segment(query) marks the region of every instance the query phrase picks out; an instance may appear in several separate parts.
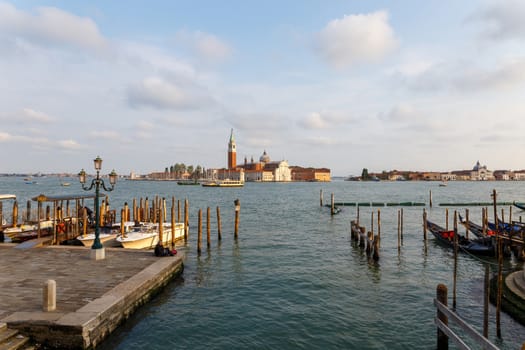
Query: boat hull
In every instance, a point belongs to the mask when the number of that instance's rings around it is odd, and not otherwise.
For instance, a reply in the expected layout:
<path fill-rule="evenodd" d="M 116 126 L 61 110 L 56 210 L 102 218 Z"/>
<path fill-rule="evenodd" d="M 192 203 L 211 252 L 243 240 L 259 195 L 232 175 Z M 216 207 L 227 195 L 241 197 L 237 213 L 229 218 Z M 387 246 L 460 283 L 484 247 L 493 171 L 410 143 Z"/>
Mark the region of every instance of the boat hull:
<path fill-rule="evenodd" d="M 120 236 L 116 239 L 124 248 L 131 249 L 149 249 L 154 248 L 159 241 L 158 224 L 157 226 L 142 230 L 133 231 L 126 233 L 124 237 Z M 171 228 L 171 224 L 164 224 L 163 226 L 162 245 L 168 245 L 173 241 L 177 241 L 184 238 L 185 225 L 182 223 L 176 223 L 174 229 Z M 172 231 L 174 234 L 172 237 Z"/>
<path fill-rule="evenodd" d="M 459 249 L 472 254 L 486 256 L 495 256 L 495 248 L 492 242 L 490 237 L 487 239 L 482 238 L 471 240 L 464 237 L 458 234 L 458 247 Z M 427 227 L 434 236 L 441 244 L 445 245 L 450 248 L 454 248 L 454 238 L 453 240 L 454 230 L 446 230 L 438 225 L 432 222 L 427 220 Z"/>
<path fill-rule="evenodd" d="M 105 246 L 119 246 L 120 244 L 116 241 L 117 235 L 118 234 L 114 234 L 100 233 L 99 235 L 99 239 L 101 243 Z M 92 233 L 91 234 L 87 234 L 84 236 L 78 236 L 77 238 L 83 245 L 87 247 L 91 247 L 93 244 L 95 239 L 95 235 L 96 234 Z"/>

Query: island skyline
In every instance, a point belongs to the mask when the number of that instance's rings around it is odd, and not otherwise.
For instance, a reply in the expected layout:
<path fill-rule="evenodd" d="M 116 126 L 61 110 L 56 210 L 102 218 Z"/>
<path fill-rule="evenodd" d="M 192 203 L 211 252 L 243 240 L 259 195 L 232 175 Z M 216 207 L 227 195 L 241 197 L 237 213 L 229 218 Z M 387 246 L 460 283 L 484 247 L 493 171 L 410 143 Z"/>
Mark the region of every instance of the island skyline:
<path fill-rule="evenodd" d="M 266 148 L 277 159 L 287 159 L 292 164 L 305 164 L 330 169 L 333 176 L 359 175 L 364 167 L 375 173 L 389 169 L 409 169 L 436 172 L 452 169 L 469 169 L 478 158 L 493 169 L 524 169 L 519 150 L 522 145 L 525 81 L 525 4 L 519 1 L 441 1 L 390 3 L 380 1 L 358 2 L 336 1 L 236 3 L 205 2 L 203 6 L 181 2 L 153 1 L 147 4 L 131 3 L 125 9 L 106 2 L 35 2 L 0 1 L 0 72 L 5 83 L 0 102 L 0 173 L 72 173 L 92 167 L 92 159 L 99 155 L 104 159 L 102 173 L 145 173 L 163 169 L 163 165 L 177 162 L 217 168 L 224 166 L 224 131 L 234 128 L 244 148 L 237 158 L 256 156 Z"/>

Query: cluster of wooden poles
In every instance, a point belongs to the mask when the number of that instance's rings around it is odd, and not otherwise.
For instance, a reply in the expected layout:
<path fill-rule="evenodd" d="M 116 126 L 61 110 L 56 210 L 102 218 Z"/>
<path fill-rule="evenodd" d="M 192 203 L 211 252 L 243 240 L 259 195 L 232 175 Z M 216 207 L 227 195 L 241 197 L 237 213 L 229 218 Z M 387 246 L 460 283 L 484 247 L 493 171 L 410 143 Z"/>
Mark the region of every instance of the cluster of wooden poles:
<path fill-rule="evenodd" d="M 240 200 L 236 199 L 234 202 L 235 208 L 234 231 L 234 239 L 237 241 L 238 237 L 240 218 Z M 198 209 L 198 225 L 197 252 L 199 255 L 202 251 L 202 220 L 202 209 Z M 211 245 L 211 225 L 210 223 L 211 211 L 210 207 L 207 207 L 206 214 L 206 224 L 207 244 L 207 248 L 210 249 Z M 221 223 L 220 209 L 217 205 L 216 209 L 217 219 L 217 237 L 219 242 L 222 240 Z"/>
<path fill-rule="evenodd" d="M 381 237 L 381 210 L 377 209 L 377 233 L 374 232 L 375 215 L 374 211 L 371 212 L 370 229 L 365 235 L 366 228 L 360 225 L 360 211 L 359 206 L 356 209 L 357 212 L 356 219 L 351 221 L 351 238 L 358 243 L 359 247 L 366 247 L 367 255 L 371 255 L 374 260 L 379 260 L 379 253 Z M 404 218 L 403 207 L 397 211 L 397 247 L 400 251 L 403 239 L 403 222 Z"/>
<path fill-rule="evenodd" d="M 76 199 L 77 216 L 71 213 L 70 201 L 65 199 L 65 210 L 63 201 L 53 200 L 53 215 L 50 205 L 46 205 L 45 217 L 41 209 L 43 200 L 38 200 L 39 207 L 36 221 L 49 220 L 53 217 L 53 243 L 60 243 L 59 235 L 64 233 L 65 239 L 69 239 L 69 233 L 79 234 L 81 221 L 83 230 L 82 234 L 86 235 L 88 226 L 88 216 L 86 207 L 83 200 Z M 131 209 L 126 202 L 120 212 L 120 224 L 121 234 L 125 235 L 125 221 L 159 223 L 159 234 L 162 235 L 162 223 L 166 221 L 168 212 L 165 197 L 156 196 L 151 202 L 148 197 L 139 199 L 133 198 Z M 116 219 L 116 211 L 110 207 L 109 201 L 107 197 L 101 201 L 99 209 L 99 222 L 101 227 L 114 225 Z M 172 227 L 175 227 L 175 222 L 181 222 L 181 201 L 171 197 L 171 219 Z M 188 240 L 189 230 L 189 201 L 185 198 L 183 211 L 184 219 L 184 239 Z M 234 202 L 235 208 L 235 216 L 234 239 L 238 238 L 240 218 L 240 200 L 236 198 Z M 201 253 L 202 227 L 202 209 L 198 211 L 198 238 L 197 251 Z M 18 202 L 14 200 L 12 214 L 12 227 L 18 226 Z M 210 247 L 210 208 L 207 207 L 207 246 Z M 218 239 L 222 240 L 220 210 L 217 206 L 216 211 L 217 215 Z M 27 208 L 24 217 L 25 222 L 31 222 L 31 201 L 27 200 Z M 0 224 L 3 220 L 3 205 L 0 200 Z M 68 223 L 65 229 L 60 225 Z"/>
<path fill-rule="evenodd" d="M 377 211 L 377 234 L 374 235 L 374 212 L 371 213 L 370 231 L 365 235 L 366 228 L 359 225 L 359 207 L 357 207 L 357 219 L 351 221 L 351 236 L 354 241 L 358 241 L 361 247 L 366 247 L 367 255 L 372 255 L 374 260 L 378 260 L 381 234 L 381 229 L 380 210 Z M 507 238 L 500 234 L 498 229 L 495 236 L 497 247 L 497 254 L 498 268 L 495 298 L 496 300 L 496 329 L 497 337 L 501 338 L 501 308 L 503 288 L 503 241 Z M 457 211 L 454 211 L 454 262 L 453 285 L 453 308 L 456 309 L 456 296 L 458 253 L 458 216 Z M 490 288 L 489 265 L 485 263 L 484 296 L 484 309 L 483 336 L 488 337 L 488 309 Z M 398 248 L 399 250 L 403 239 L 403 208 L 398 211 Z M 488 232 L 488 208 L 482 208 L 482 217 L 484 232 Z M 426 223 L 427 213 L 424 208 L 423 213 L 424 240 L 426 243 L 427 237 L 427 230 Z M 496 223 L 496 227 L 499 227 L 496 206 L 496 193 L 495 190 L 492 196 L 494 199 L 494 215 Z M 524 245 L 523 236 L 521 240 L 514 239 L 514 243 Z M 509 218 L 509 223 L 513 223 L 512 218 L 512 207 L 510 207 Z M 448 231 L 448 207 L 446 210 L 446 228 Z M 469 213 L 467 208 L 466 213 L 467 223 L 469 219 Z M 503 208 L 501 212 L 501 218 L 505 217 Z M 467 225 L 466 230 L 466 236 L 468 236 L 469 229 Z"/>

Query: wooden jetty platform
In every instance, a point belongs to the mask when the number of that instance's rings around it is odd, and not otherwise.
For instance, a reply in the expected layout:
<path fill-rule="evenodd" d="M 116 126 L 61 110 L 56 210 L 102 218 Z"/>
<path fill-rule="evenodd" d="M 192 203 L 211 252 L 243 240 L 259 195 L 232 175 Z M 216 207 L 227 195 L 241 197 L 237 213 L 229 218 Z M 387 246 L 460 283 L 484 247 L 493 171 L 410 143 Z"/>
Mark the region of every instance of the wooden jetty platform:
<path fill-rule="evenodd" d="M 2 269 L 0 269 L 0 329 L 6 328 L 10 331 L 17 331 L 34 342 L 50 348 L 79 349 L 94 348 L 99 344 L 137 309 L 183 271 L 183 257 L 180 253 L 174 256 L 156 257 L 152 250 L 127 250 L 120 248 L 106 248 L 106 258 L 102 260 L 90 260 L 89 248 L 68 246 L 49 246 L 26 249 L 15 249 L 15 244 L 1 244 L 0 251 L 2 258 Z M 56 282 L 55 309 L 50 309 L 46 303 L 44 287 L 50 279 Z"/>

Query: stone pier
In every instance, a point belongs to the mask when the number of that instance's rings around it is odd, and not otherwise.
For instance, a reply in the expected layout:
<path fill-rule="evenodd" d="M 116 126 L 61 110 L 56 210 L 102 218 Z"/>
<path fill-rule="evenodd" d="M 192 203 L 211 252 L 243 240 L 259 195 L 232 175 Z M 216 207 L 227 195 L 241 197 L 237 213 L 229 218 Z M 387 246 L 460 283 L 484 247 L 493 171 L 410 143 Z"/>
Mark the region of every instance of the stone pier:
<path fill-rule="evenodd" d="M 178 255 L 171 257 L 155 257 L 153 251 L 127 250 L 120 248 L 106 248 L 106 257 L 102 260 L 94 260 L 90 258 L 90 248 L 78 247 L 52 246 L 28 249 L 16 249 L 11 244 L 0 244 L 1 259 L 0 278 L 0 323 L 5 322 L 9 328 L 16 329 L 36 342 L 50 347 L 70 349 L 82 349 L 93 348 L 99 344 L 140 306 L 145 303 L 175 277 L 181 274 L 183 270 L 182 256 Z M 47 280 L 56 281 L 56 309 L 46 312 L 42 301 L 43 287 Z"/>

